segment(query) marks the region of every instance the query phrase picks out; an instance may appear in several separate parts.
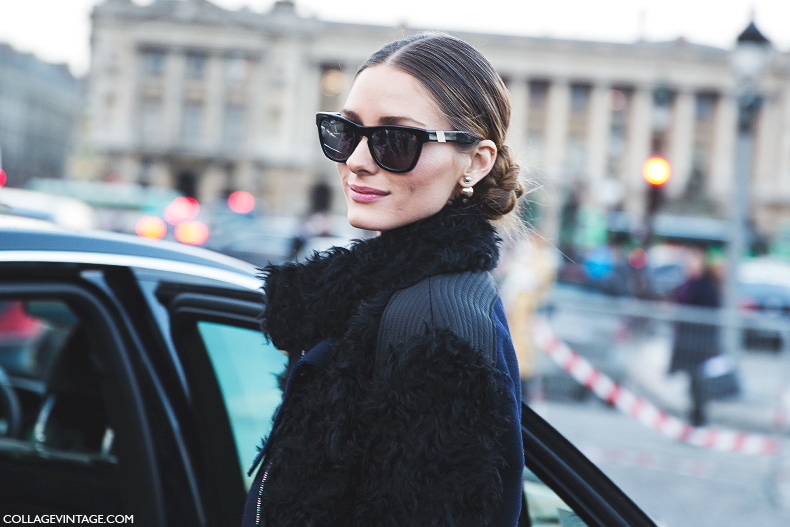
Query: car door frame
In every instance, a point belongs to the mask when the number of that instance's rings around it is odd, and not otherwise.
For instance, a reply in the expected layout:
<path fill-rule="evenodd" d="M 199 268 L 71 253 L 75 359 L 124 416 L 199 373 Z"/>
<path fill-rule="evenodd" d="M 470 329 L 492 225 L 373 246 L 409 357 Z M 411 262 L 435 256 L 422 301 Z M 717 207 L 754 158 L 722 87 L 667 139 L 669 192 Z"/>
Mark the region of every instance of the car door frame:
<path fill-rule="evenodd" d="M 566 438 L 526 404 L 522 404 L 522 436 L 525 459 L 525 466 L 558 495 L 589 527 L 656 527 L 655 523 L 613 482 Z"/>
<path fill-rule="evenodd" d="M 259 317 L 262 310 L 260 293 L 220 288 L 189 288 L 171 283 L 160 285 L 156 291 L 156 296 L 169 312 L 172 339 L 186 376 L 196 410 L 195 415 L 201 454 L 200 463 L 205 473 L 220 475 L 212 480 L 203 479 L 201 486 L 203 495 L 211 500 L 203 499 L 209 524 L 240 524 L 247 493 L 241 471 L 241 463 L 221 388 L 215 374 L 211 359 L 197 328 L 197 322 L 204 321 L 222 323 L 253 330 L 259 330 Z M 189 356 L 185 356 L 184 350 L 190 350 Z"/>
<path fill-rule="evenodd" d="M 0 296 L 14 296 L 18 298 L 60 298 L 94 323 L 90 337 L 100 344 L 96 349 L 103 353 L 114 380 L 119 388 L 118 392 L 124 408 L 132 418 L 122 432 L 130 435 L 124 439 L 127 446 L 133 445 L 126 453 L 131 458 L 120 461 L 126 468 L 124 474 L 133 478 L 133 482 L 123 482 L 123 488 L 138 496 L 133 500 L 140 508 L 135 510 L 135 520 L 146 525 L 165 527 L 165 506 L 161 498 L 160 479 L 161 475 L 155 459 L 155 446 L 149 429 L 145 406 L 135 371 L 127 332 L 123 328 L 120 314 L 114 309 L 113 304 L 100 289 L 73 276 L 60 273 L 54 268 L 47 279 L 32 278 L 26 270 L 15 273 L 16 266 L 0 266 L 4 273 L 0 281 Z"/>

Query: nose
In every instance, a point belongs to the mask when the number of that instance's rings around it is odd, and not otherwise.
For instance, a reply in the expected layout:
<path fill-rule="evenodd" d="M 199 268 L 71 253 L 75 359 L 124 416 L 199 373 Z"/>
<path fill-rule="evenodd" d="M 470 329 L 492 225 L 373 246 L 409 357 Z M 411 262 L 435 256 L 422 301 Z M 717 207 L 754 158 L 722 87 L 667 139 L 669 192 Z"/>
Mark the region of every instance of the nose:
<path fill-rule="evenodd" d="M 373 173 L 377 168 L 377 166 L 371 155 L 368 144 L 368 138 L 362 136 L 362 138 L 346 162 L 348 169 L 356 174 L 365 173 Z"/>

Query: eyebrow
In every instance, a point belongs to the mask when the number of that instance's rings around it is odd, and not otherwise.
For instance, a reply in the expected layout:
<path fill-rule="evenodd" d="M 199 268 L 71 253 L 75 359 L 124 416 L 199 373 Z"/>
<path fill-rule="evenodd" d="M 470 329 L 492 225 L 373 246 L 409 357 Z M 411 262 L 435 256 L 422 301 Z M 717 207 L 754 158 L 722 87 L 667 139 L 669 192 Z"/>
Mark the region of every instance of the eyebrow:
<path fill-rule="evenodd" d="M 403 116 L 385 116 L 380 118 L 379 125 L 395 125 L 416 126 L 424 128 L 428 128 L 425 124 L 412 118 Z M 362 121 L 358 114 L 352 110 L 342 109 L 341 113 L 348 117 L 349 119 L 358 123 Z M 408 123 L 410 124 L 403 124 Z"/>

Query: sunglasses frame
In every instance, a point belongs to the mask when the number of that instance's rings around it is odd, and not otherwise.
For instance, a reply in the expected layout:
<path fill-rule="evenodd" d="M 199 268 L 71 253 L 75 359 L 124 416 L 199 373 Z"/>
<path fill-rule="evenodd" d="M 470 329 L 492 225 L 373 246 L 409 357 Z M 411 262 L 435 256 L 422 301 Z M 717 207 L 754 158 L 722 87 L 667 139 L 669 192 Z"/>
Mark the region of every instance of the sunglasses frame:
<path fill-rule="evenodd" d="M 328 153 L 327 148 L 323 140 L 321 124 L 326 119 L 332 119 L 341 121 L 353 129 L 354 143 L 351 153 L 355 151 L 363 137 L 367 138 L 368 148 L 372 158 L 377 166 L 387 171 L 395 173 L 405 173 L 411 171 L 419 161 L 423 144 L 427 142 L 473 144 L 479 142 L 481 139 L 467 132 L 461 131 L 429 130 L 413 127 L 397 125 L 362 126 L 346 118 L 342 117 L 340 113 L 324 112 L 317 112 L 316 117 L 316 124 L 318 129 L 319 139 L 323 153 L 328 159 L 340 163 L 345 163 L 351 154 L 343 159 L 333 157 Z M 414 158 L 408 167 L 403 169 L 395 169 L 386 166 L 378 159 L 376 151 L 371 141 L 372 135 L 381 130 L 394 130 L 411 133 L 418 139 Z"/>

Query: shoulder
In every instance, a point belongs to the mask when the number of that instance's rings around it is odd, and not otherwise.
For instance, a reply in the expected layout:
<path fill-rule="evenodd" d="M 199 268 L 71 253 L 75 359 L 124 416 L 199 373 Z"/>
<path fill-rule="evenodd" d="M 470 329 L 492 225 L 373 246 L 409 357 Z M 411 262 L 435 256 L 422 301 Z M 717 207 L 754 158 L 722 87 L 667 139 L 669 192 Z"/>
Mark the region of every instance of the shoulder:
<path fill-rule="evenodd" d="M 496 326 L 494 318 L 494 309 L 499 297 L 495 282 L 489 272 L 466 272 L 435 275 L 424 279 L 409 287 L 396 292 L 390 299 L 382 315 L 378 337 L 378 348 L 382 350 L 430 330 L 447 329 L 469 343 L 474 348 L 490 353 L 493 359 L 496 352 Z"/>

